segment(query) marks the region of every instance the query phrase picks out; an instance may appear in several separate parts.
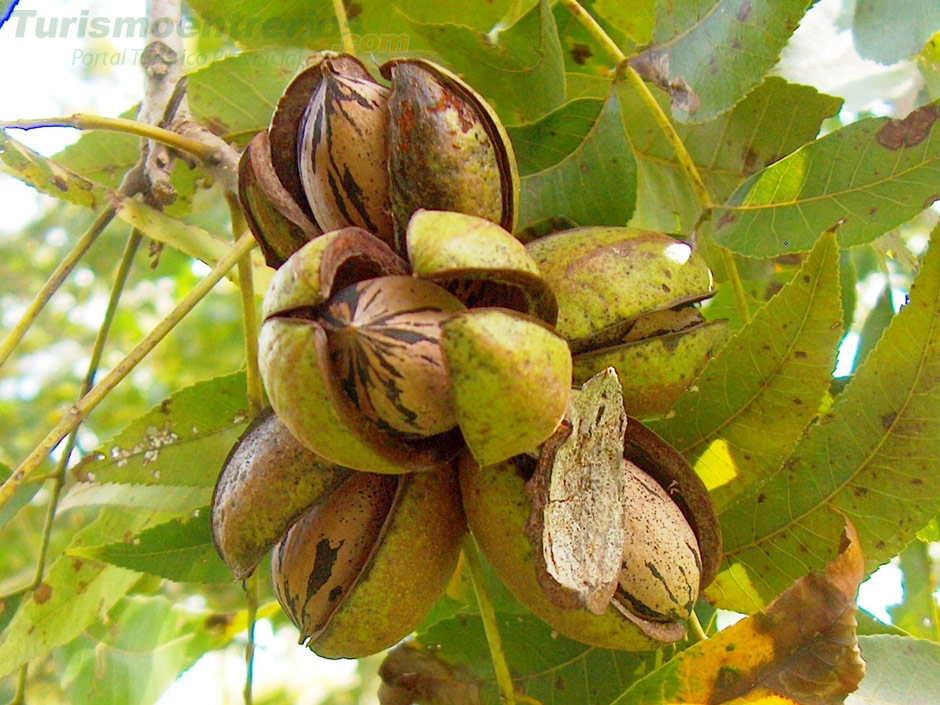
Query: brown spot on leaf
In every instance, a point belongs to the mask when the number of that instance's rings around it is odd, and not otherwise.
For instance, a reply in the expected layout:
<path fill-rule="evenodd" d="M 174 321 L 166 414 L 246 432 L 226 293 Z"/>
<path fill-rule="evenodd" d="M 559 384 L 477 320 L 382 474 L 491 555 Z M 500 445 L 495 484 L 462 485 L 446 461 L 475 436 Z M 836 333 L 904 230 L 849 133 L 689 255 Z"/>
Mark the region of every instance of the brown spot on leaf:
<path fill-rule="evenodd" d="M 751 5 L 750 0 L 746 0 L 739 8 L 736 15 L 738 22 L 746 22 L 749 17 L 751 10 Z"/>
<path fill-rule="evenodd" d="M 808 355 L 805 351 L 796 350 L 794 353 L 794 357 L 797 359 L 806 359 Z"/>
<path fill-rule="evenodd" d="M 33 600 L 38 604 L 42 604 L 48 601 L 52 596 L 52 588 L 48 583 L 43 583 L 33 591 Z"/>
<path fill-rule="evenodd" d="M 891 412 L 881 416 L 881 421 L 883 428 L 887 430 L 892 427 L 897 417 L 897 412 Z"/>
<path fill-rule="evenodd" d="M 584 65 L 593 55 L 593 53 L 588 45 L 583 43 L 575 43 L 570 51 L 571 58 L 577 65 Z"/>
<path fill-rule="evenodd" d="M 928 136 L 940 114 L 937 106 L 930 104 L 911 112 L 906 118 L 900 120 L 890 119 L 886 125 L 879 130 L 876 136 L 877 141 L 884 147 L 892 151 L 907 147 L 912 147 L 918 145 Z"/>
<path fill-rule="evenodd" d="M 353 20 L 359 17 L 362 11 L 362 7 L 359 3 L 355 2 L 343 2 L 346 6 L 347 17 L 349 20 Z"/>
<path fill-rule="evenodd" d="M 667 53 L 651 49 L 638 56 L 631 59 L 630 64 L 643 78 L 652 82 L 667 91 L 670 95 L 673 109 L 693 113 L 697 110 L 701 102 L 700 98 L 683 76 L 671 76 L 669 56 Z"/>
<path fill-rule="evenodd" d="M 735 222 L 738 218 L 729 211 L 721 215 L 718 221 L 718 229 L 722 228 Z"/>
<path fill-rule="evenodd" d="M 766 499 L 766 495 L 764 493 L 760 493 L 757 498 L 757 503 L 759 504 L 763 503 Z"/>

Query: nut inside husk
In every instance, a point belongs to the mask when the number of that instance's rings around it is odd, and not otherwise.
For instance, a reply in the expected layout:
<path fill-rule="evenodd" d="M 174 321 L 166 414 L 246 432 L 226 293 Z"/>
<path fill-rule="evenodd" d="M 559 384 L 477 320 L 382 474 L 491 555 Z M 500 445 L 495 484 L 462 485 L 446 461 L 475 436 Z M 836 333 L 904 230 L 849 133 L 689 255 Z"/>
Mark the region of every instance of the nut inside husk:
<path fill-rule="evenodd" d="M 345 480 L 352 471 L 325 461 L 302 446 L 272 411 L 268 408 L 252 422 L 230 451 L 216 484 L 211 505 L 211 524 L 213 540 L 219 554 L 232 571 L 235 579 L 244 579 L 252 573 L 256 565 L 292 524 L 308 507 Z"/>
<path fill-rule="evenodd" d="M 719 524 L 704 486 L 681 456 L 642 425 L 624 414 L 615 372 L 610 370 L 590 380 L 573 398 L 565 423 L 542 447 L 537 463 L 525 455 L 491 468 L 461 461 L 461 486 L 469 525 L 491 563 L 519 600 L 550 625 L 574 639 L 609 648 L 646 649 L 681 638 L 685 619 L 701 589 L 713 579 L 721 554 Z M 522 543 L 506 534 L 524 522 L 526 539 Z M 524 502 L 503 493 L 519 492 L 524 481 L 527 493 Z"/>
<path fill-rule="evenodd" d="M 452 467 L 442 472 L 393 476 L 354 472 L 345 483 L 315 505 L 284 537 L 272 553 L 272 574 L 279 603 L 302 633 L 302 642 L 318 654 L 328 658 L 355 658 L 375 653 L 396 643 L 419 626 L 441 595 L 456 566 L 465 525 Z"/>

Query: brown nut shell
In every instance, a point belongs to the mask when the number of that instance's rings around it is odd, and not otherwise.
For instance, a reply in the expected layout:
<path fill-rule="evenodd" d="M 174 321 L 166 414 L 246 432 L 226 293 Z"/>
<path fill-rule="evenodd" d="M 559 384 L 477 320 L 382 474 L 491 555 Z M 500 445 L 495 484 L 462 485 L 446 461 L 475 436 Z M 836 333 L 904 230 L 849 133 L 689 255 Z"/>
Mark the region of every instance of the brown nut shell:
<path fill-rule="evenodd" d="M 229 453 L 215 487 L 211 508 L 212 535 L 217 551 L 238 580 L 248 577 L 265 554 L 306 509 L 346 479 L 352 471 L 324 461 L 301 445 L 271 410 L 267 409 L 252 422 Z"/>
<path fill-rule="evenodd" d="M 279 602 L 301 631 L 310 649 L 327 658 L 359 658 L 392 646 L 417 628 L 443 593 L 455 569 L 466 526 L 460 504 L 453 468 L 440 472 L 391 477 L 357 473 L 343 487 L 299 521 L 274 552 L 272 570 Z"/>
<path fill-rule="evenodd" d="M 301 137 L 298 156 L 300 176 L 308 202 L 317 223 L 325 232 L 352 225 L 364 228 L 389 244 L 393 243 L 393 223 L 389 206 L 387 160 L 388 89 L 373 80 L 360 63 L 353 74 L 344 72 L 355 60 L 348 56 L 325 57 L 318 65 L 321 74 L 301 123 Z"/>
<path fill-rule="evenodd" d="M 321 63 L 328 59 L 335 70 L 349 76 L 371 79 L 369 73 L 357 59 L 351 55 L 325 51 L 315 54 L 290 82 L 278 102 L 268 131 L 270 140 L 273 166 L 281 182 L 287 191 L 309 218 L 313 218 L 300 175 L 298 155 L 302 132 L 302 122 L 311 98 L 322 79 Z"/>

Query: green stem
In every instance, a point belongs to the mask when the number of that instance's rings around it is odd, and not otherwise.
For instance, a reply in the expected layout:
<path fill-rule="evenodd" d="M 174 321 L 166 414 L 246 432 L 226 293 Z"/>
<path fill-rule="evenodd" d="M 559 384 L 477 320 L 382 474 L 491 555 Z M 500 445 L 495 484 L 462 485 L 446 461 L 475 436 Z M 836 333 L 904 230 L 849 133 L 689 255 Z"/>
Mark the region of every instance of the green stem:
<path fill-rule="evenodd" d="M 352 41 L 352 35 L 350 29 L 347 15 L 343 0 L 332 0 L 333 4 L 334 13 L 338 23 L 342 47 L 344 51 L 351 54 L 355 52 L 355 48 Z"/>
<path fill-rule="evenodd" d="M 242 310 L 246 349 L 246 363 L 247 395 L 250 409 L 253 417 L 263 409 L 263 388 L 258 363 L 258 345 L 259 329 L 255 297 L 253 273 L 250 260 L 246 258 L 238 263 L 238 276 Z M 247 231 L 247 225 L 236 198 L 230 195 L 227 199 L 230 211 L 233 235 L 238 236 Z"/>
<path fill-rule="evenodd" d="M 580 4 L 577 0 L 561 0 L 565 6 L 604 49 L 617 65 L 617 73 L 626 78 L 654 119 L 673 151 L 681 169 L 690 183 L 704 211 L 700 218 L 700 222 L 710 218 L 714 205 L 706 185 L 696 165 L 671 121 L 639 74 L 629 65 L 628 59 L 616 44 L 596 21 Z M 722 248 L 722 262 L 732 287 L 739 312 L 745 324 L 749 319 L 749 310 L 738 268 L 731 253 Z"/>
<path fill-rule="evenodd" d="M 256 243 L 250 235 L 244 235 L 235 245 L 229 253 L 218 262 L 209 275 L 197 284 L 166 318 L 161 321 L 102 381 L 95 386 L 76 404 L 71 407 L 60 421 L 0 487 L 0 509 L 4 506 L 19 488 L 40 466 L 43 460 L 68 433 L 72 432 L 103 399 L 126 377 L 130 374 L 144 358 L 212 289 L 237 262 L 248 255 Z"/>
<path fill-rule="evenodd" d="M 702 641 L 709 639 L 708 638 L 695 612 L 693 611 L 688 621 L 689 629 L 689 636 L 690 642 L 695 643 Z"/>
<path fill-rule="evenodd" d="M 486 580 L 479 551 L 472 536 L 467 536 L 463 550 L 466 562 L 477 599 L 484 628 L 495 671 L 497 684 L 502 701 L 507 705 L 515 705 L 515 694 L 510 672 L 506 659 L 498 629 L 495 611 L 490 596 L 486 587 Z"/>
<path fill-rule="evenodd" d="M 88 229 L 79 239 L 73 248 L 59 264 L 32 301 L 26 311 L 0 345 L 0 368 L 7 361 L 23 337 L 50 299 L 73 270 L 80 260 L 115 216 L 116 208 L 112 205 L 101 212 Z"/>
<path fill-rule="evenodd" d="M 217 149 L 198 140 L 186 137 L 170 130 L 134 120 L 123 118 L 116 118 L 86 114 L 75 114 L 68 117 L 63 117 L 19 120 L 7 122 L 0 122 L 0 129 L 14 129 L 29 130 L 50 127 L 67 127 L 83 130 L 101 130 L 131 134 L 149 140 L 159 142 L 179 151 L 190 154 L 206 164 L 215 164 L 221 160 Z"/>

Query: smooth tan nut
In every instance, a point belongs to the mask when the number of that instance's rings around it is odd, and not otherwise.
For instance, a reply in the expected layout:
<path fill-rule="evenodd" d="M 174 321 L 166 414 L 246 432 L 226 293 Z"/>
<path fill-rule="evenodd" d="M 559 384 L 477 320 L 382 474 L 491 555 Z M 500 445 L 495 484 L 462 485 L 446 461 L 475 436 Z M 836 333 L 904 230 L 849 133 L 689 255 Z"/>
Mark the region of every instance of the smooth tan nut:
<path fill-rule="evenodd" d="M 351 71 L 350 60 L 337 61 L 328 56 L 318 64 L 321 76 L 300 125 L 299 173 L 307 199 L 315 219 L 322 230 L 329 231 L 352 225 L 364 228 L 389 244 L 393 243 L 393 223 L 389 207 L 387 159 L 388 89 L 374 81 L 361 64 Z"/>
<path fill-rule="evenodd" d="M 443 362 L 440 346 L 441 325 L 455 313 L 465 308 L 458 300 L 436 285 L 413 277 L 395 276 L 368 280 L 348 287 L 331 298 L 320 320 L 327 332 L 332 366 L 351 401 L 366 416 L 384 430 L 408 436 L 429 436 L 444 432 L 457 425 L 452 386 Z"/>
<path fill-rule="evenodd" d="M 328 658 L 359 658 L 390 647 L 418 627 L 442 594 L 455 569 L 465 526 L 453 468 L 439 472 L 391 476 L 355 473 L 343 485 L 321 501 L 305 515 L 275 549 L 272 558 L 272 575 L 278 600 L 302 634 L 302 642 L 318 654 Z"/>
<path fill-rule="evenodd" d="M 658 621 L 684 620 L 689 618 L 699 593 L 701 573 L 701 559 L 697 539 L 681 511 L 659 484 L 630 461 L 623 459 L 623 475 L 626 483 L 624 510 L 626 516 L 622 566 L 619 576 L 619 589 L 614 596 L 618 604 L 643 618 Z"/>
<path fill-rule="evenodd" d="M 308 507 L 345 480 L 352 471 L 322 460 L 299 443 L 269 408 L 256 418 L 232 448 L 217 481 L 211 507 L 211 524 L 213 540 L 219 554 L 232 571 L 235 578 L 240 580 L 250 576 L 257 564 L 288 528 Z"/>

